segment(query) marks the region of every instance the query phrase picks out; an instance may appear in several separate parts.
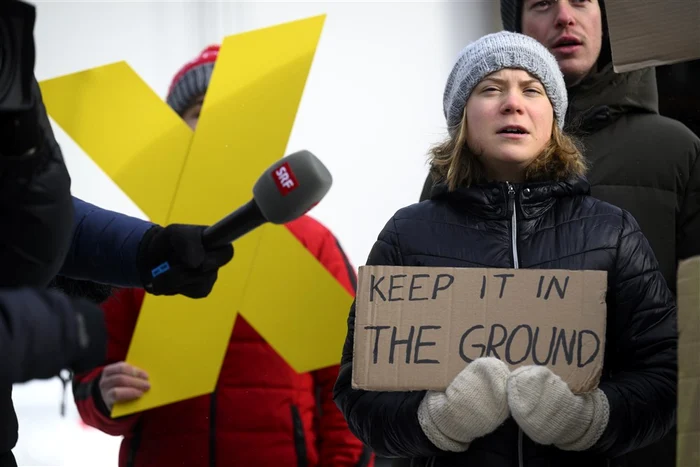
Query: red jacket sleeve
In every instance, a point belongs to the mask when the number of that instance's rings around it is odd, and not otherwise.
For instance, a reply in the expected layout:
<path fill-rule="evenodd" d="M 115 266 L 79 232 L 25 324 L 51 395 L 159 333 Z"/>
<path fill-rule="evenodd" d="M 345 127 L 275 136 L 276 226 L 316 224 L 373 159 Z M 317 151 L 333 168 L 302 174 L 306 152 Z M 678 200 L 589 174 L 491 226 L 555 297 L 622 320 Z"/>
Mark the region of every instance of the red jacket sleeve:
<path fill-rule="evenodd" d="M 321 410 L 318 426 L 318 447 L 320 456 L 319 465 L 323 467 L 366 466 L 374 466 L 374 457 L 370 450 L 349 431 L 346 421 L 333 400 L 333 388 L 338 376 L 339 364 L 330 367 L 311 372 L 319 389 L 319 403 Z M 322 225 L 308 216 L 304 216 L 286 226 L 353 297 L 355 295 L 357 276 L 354 268 L 343 251 L 341 246 L 331 232 Z M 339 355 L 343 344 L 339 343 Z"/>
<path fill-rule="evenodd" d="M 118 290 L 101 306 L 104 312 L 108 335 L 107 364 L 124 361 L 128 350 L 144 295 L 144 290 L 128 288 Z M 73 387 L 74 399 L 80 415 L 86 424 L 114 436 L 122 436 L 130 434 L 139 418 L 140 414 L 131 415 L 115 419 L 111 418 L 101 397 L 98 386 L 104 366 L 74 376 Z"/>

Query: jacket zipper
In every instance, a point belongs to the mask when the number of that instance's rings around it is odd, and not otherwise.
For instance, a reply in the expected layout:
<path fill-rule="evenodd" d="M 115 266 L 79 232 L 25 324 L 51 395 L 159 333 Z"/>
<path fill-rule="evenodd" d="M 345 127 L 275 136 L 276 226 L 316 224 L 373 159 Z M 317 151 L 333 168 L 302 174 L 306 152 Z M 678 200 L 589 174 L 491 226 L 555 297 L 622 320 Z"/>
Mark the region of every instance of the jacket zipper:
<path fill-rule="evenodd" d="M 297 467 L 306 467 L 308 464 L 308 456 L 306 448 L 306 443 L 303 423 L 297 406 L 293 404 L 290 407 L 291 411 L 293 428 L 293 435 L 297 457 Z"/>
<path fill-rule="evenodd" d="M 514 188 L 510 182 L 506 182 L 508 189 L 508 194 L 509 202 L 511 213 L 511 241 L 513 260 L 513 267 L 517 270 L 519 266 L 517 244 L 517 216 L 516 209 L 515 192 Z"/>
<path fill-rule="evenodd" d="M 142 434 L 142 418 L 139 418 L 134 429 L 132 438 L 129 444 L 126 463 L 126 467 L 134 467 L 136 464 L 136 456 L 140 446 Z"/>
<path fill-rule="evenodd" d="M 216 467 L 216 427 L 217 405 L 217 392 L 216 387 L 210 397 L 210 407 L 209 420 L 210 424 L 209 431 L 209 467 Z"/>
<path fill-rule="evenodd" d="M 513 186 L 510 182 L 506 182 L 508 190 L 508 195 L 511 214 L 511 242 L 513 261 L 513 269 L 519 269 L 517 242 L 517 215 L 515 195 L 516 194 Z M 518 426 L 518 463 L 519 467 L 524 467 L 523 448 L 523 434 L 522 429 Z"/>

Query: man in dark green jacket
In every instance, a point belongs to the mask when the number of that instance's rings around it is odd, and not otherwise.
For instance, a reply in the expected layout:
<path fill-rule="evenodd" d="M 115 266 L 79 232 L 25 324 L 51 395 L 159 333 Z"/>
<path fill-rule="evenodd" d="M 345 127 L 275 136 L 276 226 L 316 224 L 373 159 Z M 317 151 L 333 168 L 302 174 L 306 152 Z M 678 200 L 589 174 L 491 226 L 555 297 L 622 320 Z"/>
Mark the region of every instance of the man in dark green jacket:
<path fill-rule="evenodd" d="M 680 122 L 659 115 L 656 77 L 654 68 L 619 74 L 613 72 L 603 0 L 501 0 L 501 15 L 504 28 L 532 36 L 546 46 L 555 56 L 565 77 L 569 94 L 568 131 L 579 137 L 591 166 L 588 176 L 594 196 L 629 211 L 637 220 L 649 241 L 660 264 L 660 269 L 672 291 L 676 290 L 676 269 L 679 260 L 700 254 L 700 139 Z M 628 467 L 675 466 L 675 429 L 664 440 L 629 454 L 619 461 L 619 465 Z M 429 175 L 420 200 L 429 198 L 433 182 Z"/>

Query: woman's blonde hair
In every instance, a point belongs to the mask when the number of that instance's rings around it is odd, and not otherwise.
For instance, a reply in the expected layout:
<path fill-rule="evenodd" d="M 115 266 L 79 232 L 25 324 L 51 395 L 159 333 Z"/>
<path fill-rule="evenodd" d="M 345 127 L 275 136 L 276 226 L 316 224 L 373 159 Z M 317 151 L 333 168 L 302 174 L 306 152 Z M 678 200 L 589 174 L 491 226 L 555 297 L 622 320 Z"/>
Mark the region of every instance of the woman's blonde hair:
<path fill-rule="evenodd" d="M 485 170 L 477 155 L 470 150 L 467 143 L 467 122 L 465 109 L 461 123 L 454 134 L 444 141 L 431 149 L 430 154 L 431 174 L 434 181 L 441 181 L 447 183 L 450 192 L 461 186 L 470 186 L 487 180 Z M 555 119 L 552 129 L 552 137 L 543 150 L 529 165 L 525 170 L 525 181 L 565 180 L 574 176 L 583 176 L 587 170 L 587 165 L 577 142 L 572 137 L 565 134 L 558 126 Z"/>

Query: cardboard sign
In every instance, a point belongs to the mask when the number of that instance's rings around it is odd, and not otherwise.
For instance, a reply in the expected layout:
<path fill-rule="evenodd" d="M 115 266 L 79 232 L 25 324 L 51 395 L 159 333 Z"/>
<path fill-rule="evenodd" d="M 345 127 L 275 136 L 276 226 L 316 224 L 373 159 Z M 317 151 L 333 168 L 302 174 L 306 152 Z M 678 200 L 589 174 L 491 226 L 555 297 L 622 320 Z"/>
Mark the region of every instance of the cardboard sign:
<path fill-rule="evenodd" d="M 619 73 L 643 68 L 677 63 L 700 58 L 700 0 L 647 0 L 641 1 L 619 0 L 607 0 L 605 4 L 613 59 L 614 70 Z"/>
<path fill-rule="evenodd" d="M 355 324 L 353 388 L 370 390 L 444 390 L 458 373 L 474 359 L 484 356 L 498 357 L 512 368 L 531 364 L 546 365 L 566 381 L 574 393 L 584 393 L 596 389 L 601 376 L 605 343 L 607 271 L 401 267 L 391 266 L 364 266 L 359 269 Z"/>
<path fill-rule="evenodd" d="M 679 263 L 677 284 L 678 302 L 678 325 L 679 331 L 678 364 L 679 384 L 678 388 L 677 467 L 700 467 L 700 257 L 695 257 Z"/>

